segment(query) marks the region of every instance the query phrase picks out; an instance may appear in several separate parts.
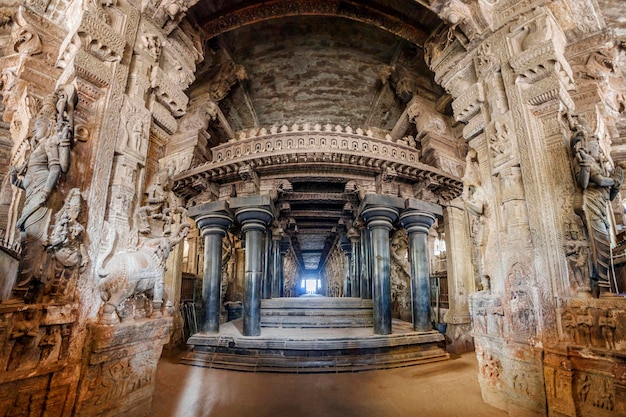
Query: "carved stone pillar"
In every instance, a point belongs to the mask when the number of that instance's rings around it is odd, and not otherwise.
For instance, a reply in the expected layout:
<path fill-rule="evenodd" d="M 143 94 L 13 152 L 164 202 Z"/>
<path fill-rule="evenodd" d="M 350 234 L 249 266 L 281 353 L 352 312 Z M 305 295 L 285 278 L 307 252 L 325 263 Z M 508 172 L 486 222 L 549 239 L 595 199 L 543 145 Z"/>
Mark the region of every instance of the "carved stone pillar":
<path fill-rule="evenodd" d="M 368 299 L 372 298 L 371 266 L 371 261 L 372 257 L 371 252 L 371 237 L 369 229 L 365 226 L 360 229 L 361 237 L 360 241 L 361 245 L 362 264 L 361 273 L 361 298 Z"/>
<path fill-rule="evenodd" d="M 352 279 L 351 277 L 352 273 L 351 269 L 352 257 L 352 244 L 346 236 L 342 236 L 339 242 L 339 246 L 344 255 L 344 297 L 352 297 Z"/>
<path fill-rule="evenodd" d="M 272 282 L 271 287 L 271 297 L 274 298 L 284 297 L 284 258 L 289 248 L 288 243 L 284 238 L 284 233 L 282 229 L 278 228 L 272 233 L 272 244 L 271 248 L 272 252 L 272 270 L 271 278 Z M 284 252 L 282 246 L 286 246 Z"/>
<path fill-rule="evenodd" d="M 384 335 L 392 333 L 391 291 L 390 274 L 390 247 L 389 234 L 393 227 L 392 223 L 398 219 L 398 207 L 401 200 L 397 198 L 377 195 L 367 195 L 361 204 L 360 214 L 365 221 L 371 233 L 372 257 L 372 265 L 374 324 L 374 333 Z"/>
<path fill-rule="evenodd" d="M 245 236 L 245 278 L 243 332 L 244 336 L 259 336 L 261 332 L 261 318 L 260 314 L 261 302 L 261 291 L 263 272 L 263 237 L 267 230 L 267 226 L 274 216 L 272 203 L 269 196 L 252 196 L 235 198 L 231 200 L 231 208 L 236 209 L 235 215 Z"/>
<path fill-rule="evenodd" d="M 288 253 L 291 246 L 290 241 L 287 237 L 283 237 L 283 238 L 280 242 L 280 264 L 279 262 L 280 270 L 278 288 L 279 297 L 285 297 L 285 258 Z"/>
<path fill-rule="evenodd" d="M 447 253 L 447 269 L 449 304 L 449 312 L 444 316 L 444 320 L 448 325 L 447 333 L 450 337 L 452 346 L 448 346 L 448 351 L 459 353 L 472 349 L 471 343 L 465 342 L 472 339 L 469 335 L 470 327 L 469 294 L 476 291 L 472 265 L 468 218 L 461 201 L 454 200 L 444 210 L 444 225 Z"/>
<path fill-rule="evenodd" d="M 409 239 L 409 248 L 412 307 L 413 327 L 415 331 L 426 332 L 432 330 L 430 311 L 430 277 L 427 242 L 428 233 L 436 218 L 436 214 L 442 215 L 442 208 L 437 205 L 409 198 L 407 202 L 407 209 L 400 217 L 401 224 L 407 230 Z"/>
<path fill-rule="evenodd" d="M 361 297 L 361 271 L 362 261 L 360 240 L 361 236 L 359 231 L 353 228 L 348 231 L 348 238 L 351 243 L 351 273 L 350 277 L 351 281 L 351 295 L 354 297 Z"/>
<path fill-rule="evenodd" d="M 202 297 L 204 306 L 200 328 L 202 332 L 219 333 L 221 302 L 222 258 L 222 240 L 233 221 L 225 202 L 214 202 L 192 207 L 189 211 L 189 216 L 196 221 L 204 239 L 204 265 Z"/>

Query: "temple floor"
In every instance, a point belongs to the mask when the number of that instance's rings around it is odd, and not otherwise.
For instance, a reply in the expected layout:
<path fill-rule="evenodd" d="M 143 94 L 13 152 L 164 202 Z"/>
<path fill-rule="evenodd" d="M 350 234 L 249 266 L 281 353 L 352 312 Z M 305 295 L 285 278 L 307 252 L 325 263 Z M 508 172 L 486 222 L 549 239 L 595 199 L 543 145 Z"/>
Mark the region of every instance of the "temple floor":
<path fill-rule="evenodd" d="M 155 393 L 153 403 L 153 417 L 206 417 L 210 416 L 239 417 L 249 416 L 262 417 L 325 417 L 403 417 L 407 416 L 448 417 L 454 416 L 491 417 L 507 416 L 505 412 L 483 403 L 477 377 L 478 367 L 475 353 L 471 352 L 460 355 L 452 355 L 450 360 L 410 367 L 352 373 L 320 374 L 286 374 L 241 372 L 182 365 L 179 359 L 188 352 L 179 352 L 161 358 L 157 371 Z"/>

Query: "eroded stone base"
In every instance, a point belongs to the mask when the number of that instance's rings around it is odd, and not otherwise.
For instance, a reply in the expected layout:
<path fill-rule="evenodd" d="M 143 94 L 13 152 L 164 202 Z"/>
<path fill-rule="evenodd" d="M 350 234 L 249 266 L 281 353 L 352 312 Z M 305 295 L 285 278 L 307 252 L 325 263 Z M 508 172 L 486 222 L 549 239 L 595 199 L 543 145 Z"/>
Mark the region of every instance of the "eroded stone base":
<path fill-rule="evenodd" d="M 169 334 L 172 323 L 171 316 L 158 319 L 145 319 L 113 325 L 89 324 L 88 333 L 84 355 L 84 367 L 78 392 L 78 397 L 75 416 L 124 417 L 138 417 L 150 415 L 152 397 L 157 364 L 164 345 L 169 341 Z"/>

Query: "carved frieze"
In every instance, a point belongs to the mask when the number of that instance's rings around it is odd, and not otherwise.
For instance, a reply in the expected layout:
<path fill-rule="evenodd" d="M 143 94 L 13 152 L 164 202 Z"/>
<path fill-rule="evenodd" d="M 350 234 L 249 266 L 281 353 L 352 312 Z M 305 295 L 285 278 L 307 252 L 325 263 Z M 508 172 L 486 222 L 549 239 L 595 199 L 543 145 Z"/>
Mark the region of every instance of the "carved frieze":
<path fill-rule="evenodd" d="M 167 75 L 158 67 L 154 67 L 151 76 L 151 85 L 157 100 L 168 109 L 171 114 L 175 117 L 181 116 L 185 113 L 187 105 L 189 99 L 179 87 L 173 84 Z"/>
<path fill-rule="evenodd" d="M 456 121 L 467 122 L 481 110 L 481 104 L 485 99 L 484 88 L 481 82 L 475 84 L 468 89 L 462 92 L 453 102 L 452 106 Z"/>

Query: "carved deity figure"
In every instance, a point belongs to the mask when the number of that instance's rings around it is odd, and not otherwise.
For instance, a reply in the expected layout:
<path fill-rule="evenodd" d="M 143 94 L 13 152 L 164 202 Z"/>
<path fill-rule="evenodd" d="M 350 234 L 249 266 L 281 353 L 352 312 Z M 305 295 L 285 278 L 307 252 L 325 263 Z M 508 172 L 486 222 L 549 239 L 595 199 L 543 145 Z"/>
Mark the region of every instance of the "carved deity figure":
<path fill-rule="evenodd" d="M 407 314 L 410 314 L 411 307 L 410 302 L 410 264 L 408 258 L 408 237 L 404 230 L 397 230 L 392 235 L 390 248 L 391 262 L 390 268 L 391 282 L 392 308 L 395 317 L 404 319 Z"/>
<path fill-rule="evenodd" d="M 74 110 L 79 98 L 73 85 L 63 85 L 46 98 L 41 109 L 36 117 L 30 144 L 30 153 L 22 167 L 11 167 L 10 174 L 11 183 L 25 190 L 26 194 L 21 216 L 15 225 L 20 231 L 23 248 L 20 276 L 15 290 L 23 295 L 33 283 L 33 279 L 39 280 L 41 273 L 41 260 L 47 238 L 47 231 L 50 221 L 51 209 L 48 205 L 49 196 L 57 184 L 62 173 L 66 173 L 70 165 L 70 149 L 73 143 L 74 123 Z"/>
<path fill-rule="evenodd" d="M 87 250 L 83 244 L 84 228 L 78 221 L 81 207 L 81 197 L 79 188 L 73 188 L 67 195 L 63 206 L 56 216 L 56 224 L 51 235 L 47 248 L 51 256 L 47 279 L 44 283 L 44 294 L 55 299 L 62 298 L 73 299 L 73 292 L 79 274 L 87 264 L 88 260 Z"/>
<path fill-rule="evenodd" d="M 571 148 L 577 164 L 576 177 L 578 184 L 583 191 L 581 207 L 577 207 L 577 213 L 583 220 L 587 228 L 590 243 L 592 263 L 592 279 L 597 280 L 601 295 L 609 294 L 611 289 L 608 274 L 608 267 L 610 263 L 610 248 L 613 231 L 611 223 L 612 215 L 609 204 L 619 192 L 623 179 L 623 169 L 618 166 L 611 170 L 601 151 L 598 141 L 595 136 L 588 137 L 587 129 L 581 125 L 577 125 L 571 141 Z"/>
<path fill-rule="evenodd" d="M 154 183 L 147 188 L 146 193 L 146 204 L 138 209 L 137 213 L 140 233 L 145 235 L 149 235 L 153 232 L 149 220 L 162 220 L 164 223 L 163 230 L 165 234 L 169 234 L 171 228 L 177 214 L 184 216 L 185 211 L 184 207 L 179 206 L 178 202 L 171 192 L 171 185 L 174 172 L 174 166 L 170 165 L 156 175 Z M 184 220 L 181 217 L 180 221 Z"/>
<path fill-rule="evenodd" d="M 470 234 L 472 241 L 475 262 L 475 266 L 477 274 L 476 278 L 483 286 L 487 282 L 485 276 L 483 260 L 487 237 L 486 226 L 484 218 L 485 208 L 485 198 L 483 192 L 483 188 L 481 184 L 480 175 L 476 151 L 470 148 L 466 157 L 466 169 L 463 178 L 463 189 L 461 197 L 469 214 L 470 228 L 471 226 Z M 483 288 L 488 291 L 488 288 Z"/>
<path fill-rule="evenodd" d="M 586 298 L 591 295 L 591 291 L 589 279 L 589 265 L 588 261 L 589 255 L 589 246 L 586 241 L 580 238 L 578 230 L 573 229 L 566 231 L 565 253 L 568 261 L 570 276 L 577 287 L 577 292 L 581 298 Z"/>
<path fill-rule="evenodd" d="M 617 321 L 611 312 L 605 311 L 603 315 L 598 318 L 598 324 L 601 329 L 602 335 L 604 339 L 606 348 L 609 349 L 615 349 L 615 332 L 617 325 Z"/>

